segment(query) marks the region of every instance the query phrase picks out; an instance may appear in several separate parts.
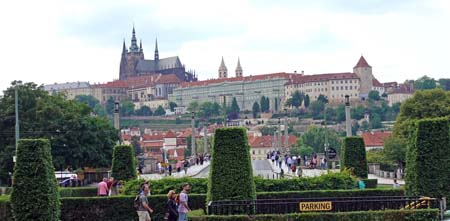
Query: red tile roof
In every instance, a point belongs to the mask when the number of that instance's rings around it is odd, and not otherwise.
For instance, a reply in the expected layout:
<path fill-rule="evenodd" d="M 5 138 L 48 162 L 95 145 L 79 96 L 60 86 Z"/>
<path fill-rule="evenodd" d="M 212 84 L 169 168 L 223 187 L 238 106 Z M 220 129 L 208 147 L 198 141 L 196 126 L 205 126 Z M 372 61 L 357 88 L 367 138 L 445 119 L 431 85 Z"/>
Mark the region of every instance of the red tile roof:
<path fill-rule="evenodd" d="M 361 56 L 358 62 L 354 68 L 366 67 L 370 67 L 371 69 L 371 67 L 367 62 L 363 56 Z"/>
<path fill-rule="evenodd" d="M 141 143 L 143 144 L 142 147 L 162 147 L 164 146 L 164 142 L 163 141 L 149 142 L 145 142 L 145 141 Z"/>
<path fill-rule="evenodd" d="M 165 135 L 166 134 L 160 133 L 156 134 L 145 134 L 142 136 L 144 141 L 159 140 L 163 140 Z"/>
<path fill-rule="evenodd" d="M 372 84 L 373 82 L 373 86 L 378 87 L 383 87 L 383 83 L 382 85 L 376 78 L 373 78 L 372 82 L 373 80 Z"/>
<path fill-rule="evenodd" d="M 121 134 L 121 136 L 122 140 L 131 141 L 132 140 L 132 136 L 129 134 Z"/>
<path fill-rule="evenodd" d="M 392 93 L 395 94 L 413 94 L 414 92 L 413 88 L 410 86 L 406 84 L 399 84 L 398 87 L 396 87 Z"/>
<path fill-rule="evenodd" d="M 369 146 L 384 146 L 384 140 L 391 136 L 392 134 L 392 132 L 363 132 L 362 135 L 366 147 Z"/>
<path fill-rule="evenodd" d="M 160 84 L 169 83 L 179 83 L 184 82 L 178 78 L 175 74 L 169 74 L 167 75 L 162 75 L 156 82 Z"/>
<path fill-rule="evenodd" d="M 273 138 L 274 137 L 269 135 L 267 136 L 254 137 L 251 141 L 249 139 L 250 147 L 253 148 L 259 148 L 272 147 Z M 288 140 L 288 145 L 290 146 L 295 145 L 297 141 L 297 137 L 296 137 L 293 135 L 289 135 Z M 283 135 L 281 139 L 282 146 L 284 146 L 285 137 Z"/>

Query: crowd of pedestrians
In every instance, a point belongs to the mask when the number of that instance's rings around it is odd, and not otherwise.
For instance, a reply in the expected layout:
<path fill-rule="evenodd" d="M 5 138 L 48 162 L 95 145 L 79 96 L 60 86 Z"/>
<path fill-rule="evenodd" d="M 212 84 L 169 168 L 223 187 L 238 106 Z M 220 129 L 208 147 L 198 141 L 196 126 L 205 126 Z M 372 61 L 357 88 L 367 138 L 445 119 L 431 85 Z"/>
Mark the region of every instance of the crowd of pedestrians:
<path fill-rule="evenodd" d="M 267 159 L 271 160 L 273 164 L 279 167 L 281 171 L 281 175 L 284 175 L 283 164 L 286 165 L 291 172 L 300 176 L 302 175 L 302 171 L 301 167 L 311 169 L 323 169 L 323 170 L 327 169 L 327 159 L 324 157 L 318 158 L 317 154 L 313 153 L 311 156 L 303 155 L 304 156 L 298 155 L 298 156 L 286 154 L 282 155 L 280 151 L 272 151 L 267 153 Z"/>
<path fill-rule="evenodd" d="M 122 182 L 120 181 L 116 181 L 113 176 L 108 179 L 109 178 L 103 178 L 101 182 L 98 184 L 97 193 L 98 196 L 103 196 L 101 197 L 109 196 L 119 195 L 119 190 L 122 186 Z"/>

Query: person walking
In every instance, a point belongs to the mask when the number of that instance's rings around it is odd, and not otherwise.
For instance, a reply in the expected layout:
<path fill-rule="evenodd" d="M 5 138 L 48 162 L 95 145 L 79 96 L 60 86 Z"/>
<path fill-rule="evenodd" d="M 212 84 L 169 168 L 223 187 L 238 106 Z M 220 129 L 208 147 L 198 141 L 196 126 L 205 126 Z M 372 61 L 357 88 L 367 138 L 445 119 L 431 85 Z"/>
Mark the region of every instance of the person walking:
<path fill-rule="evenodd" d="M 178 219 L 179 213 L 178 215 L 177 205 L 175 200 L 176 196 L 176 192 L 174 190 L 170 190 L 167 196 L 168 198 L 168 200 L 166 206 L 166 211 L 164 219 L 170 221 L 177 221 Z"/>
<path fill-rule="evenodd" d="M 172 172 L 172 166 L 169 162 L 168 168 L 169 176 L 171 176 Z"/>
<path fill-rule="evenodd" d="M 108 181 L 107 178 L 103 178 L 103 180 L 98 184 L 98 188 L 97 195 L 100 196 L 104 196 L 102 197 L 108 196 L 108 192 L 109 192 L 107 181 Z"/>
<path fill-rule="evenodd" d="M 182 191 L 179 196 L 178 211 L 179 214 L 178 221 L 186 221 L 188 220 L 187 213 L 192 210 L 188 207 L 188 193 L 190 190 L 190 186 L 188 183 L 184 183 L 182 186 Z"/>
<path fill-rule="evenodd" d="M 396 179 L 394 179 L 393 188 L 396 189 L 400 188 L 400 184 L 398 183 Z"/>
<path fill-rule="evenodd" d="M 153 209 L 149 207 L 148 200 L 147 196 L 149 192 L 149 188 L 148 184 L 144 184 L 143 186 L 143 190 L 139 195 L 137 200 L 139 205 L 137 209 L 137 213 L 139 218 L 139 221 L 151 221 L 150 214 L 151 213 L 153 213 Z"/>
<path fill-rule="evenodd" d="M 180 173 L 181 169 L 181 162 L 179 161 L 177 161 L 176 165 L 176 169 L 177 173 Z"/>
<path fill-rule="evenodd" d="M 186 160 L 185 159 L 183 166 L 183 168 L 186 176 L 188 170 L 189 164 L 190 163 Z"/>
<path fill-rule="evenodd" d="M 297 173 L 298 177 L 302 177 L 302 170 L 300 166 L 297 168 Z"/>

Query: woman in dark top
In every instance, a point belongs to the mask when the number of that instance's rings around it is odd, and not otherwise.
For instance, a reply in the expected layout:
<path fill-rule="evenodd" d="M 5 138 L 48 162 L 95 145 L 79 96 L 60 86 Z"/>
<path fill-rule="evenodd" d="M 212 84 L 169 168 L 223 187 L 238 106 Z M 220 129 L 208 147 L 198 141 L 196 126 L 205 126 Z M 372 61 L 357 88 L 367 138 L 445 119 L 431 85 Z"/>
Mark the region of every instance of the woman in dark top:
<path fill-rule="evenodd" d="M 175 199 L 176 199 L 176 194 L 174 190 L 170 190 L 168 194 L 167 193 L 168 201 L 166 205 L 166 209 L 165 220 L 173 221 L 177 221 L 178 217 L 178 214 L 177 207 Z"/>

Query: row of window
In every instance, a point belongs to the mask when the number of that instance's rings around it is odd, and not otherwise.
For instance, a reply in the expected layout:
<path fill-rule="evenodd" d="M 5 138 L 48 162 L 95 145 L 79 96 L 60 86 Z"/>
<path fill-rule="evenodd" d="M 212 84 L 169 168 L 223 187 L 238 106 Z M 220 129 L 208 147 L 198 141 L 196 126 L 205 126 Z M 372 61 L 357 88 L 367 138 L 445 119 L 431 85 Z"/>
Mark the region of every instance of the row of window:
<path fill-rule="evenodd" d="M 332 95 L 332 98 L 337 98 L 341 97 L 341 98 L 345 97 L 345 94 L 340 94 L 340 96 L 338 95 L 334 96 L 336 95 Z M 353 96 L 353 94 L 350 94 L 349 93 L 349 97 L 359 97 L 358 96 L 357 94 L 354 94 L 355 95 Z"/>
<path fill-rule="evenodd" d="M 337 90 L 353 90 L 353 89 L 357 90 L 357 86 L 339 86 L 341 87 L 337 86 L 335 87 L 333 86 L 331 87 L 332 91 Z"/>

